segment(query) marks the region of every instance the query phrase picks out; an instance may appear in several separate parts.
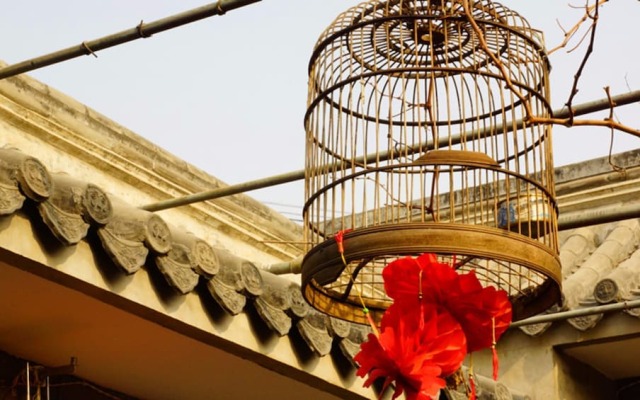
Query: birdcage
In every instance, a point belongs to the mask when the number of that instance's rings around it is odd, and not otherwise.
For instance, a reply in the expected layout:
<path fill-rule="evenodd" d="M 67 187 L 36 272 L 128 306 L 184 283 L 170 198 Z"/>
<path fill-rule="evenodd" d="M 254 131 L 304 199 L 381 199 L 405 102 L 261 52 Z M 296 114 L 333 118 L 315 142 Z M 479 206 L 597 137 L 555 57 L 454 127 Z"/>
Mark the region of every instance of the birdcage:
<path fill-rule="evenodd" d="M 307 252 L 302 264 L 302 290 L 307 301 L 317 309 L 345 320 L 366 323 L 362 308 L 366 307 L 377 321 L 392 301 L 385 295 L 381 273 L 386 264 L 401 257 L 430 253 L 462 273 L 473 269 L 483 285 L 504 289 L 510 295 L 516 320 L 544 311 L 561 297 L 557 236 L 557 206 L 555 202 L 550 125 L 529 123 L 550 115 L 548 76 L 549 66 L 541 33 L 531 28 L 525 19 L 503 6 L 488 0 L 370 0 L 342 13 L 318 40 L 310 60 L 308 107 L 305 117 L 306 133 L 306 173 L 304 218 Z"/>

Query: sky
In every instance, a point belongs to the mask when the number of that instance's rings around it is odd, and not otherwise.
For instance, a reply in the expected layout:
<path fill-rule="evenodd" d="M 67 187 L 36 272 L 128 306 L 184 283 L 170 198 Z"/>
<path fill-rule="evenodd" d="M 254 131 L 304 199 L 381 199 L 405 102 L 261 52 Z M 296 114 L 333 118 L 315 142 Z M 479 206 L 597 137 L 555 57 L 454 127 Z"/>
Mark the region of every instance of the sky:
<path fill-rule="evenodd" d="M 299 170 L 304 167 L 304 117 L 307 95 L 308 62 L 317 38 L 338 14 L 361 2 L 352 0 L 264 0 L 233 11 L 97 53 L 98 57 L 86 56 L 31 72 L 31 76 L 85 104 L 177 156 L 229 184 L 236 184 Z M 0 15 L 0 59 L 11 64 L 137 26 L 141 21 L 149 22 L 207 4 L 204 0 L 101 0 L 23 0 L 6 2 Z M 610 86 L 612 95 L 640 89 L 640 57 L 637 53 L 637 40 L 640 36 L 640 1 L 610 0 L 601 10 L 595 49 L 581 79 L 580 90 L 574 104 L 605 98 L 603 86 Z M 562 42 L 563 33 L 582 17 L 585 0 L 575 0 L 570 4 L 562 0 L 503 0 L 502 4 L 520 13 L 534 27 L 543 31 L 548 49 Z M 603 128 L 554 128 L 554 153 L 556 166 L 608 155 L 610 132 Z M 551 55 L 551 87 L 553 109 L 559 109 L 566 101 L 574 75 L 587 43 L 572 52 L 561 50 Z M 304 199 L 303 183 L 298 182 L 246 193 L 298 221 Z M 640 128 L 640 107 L 639 103 L 619 108 L 615 116 L 628 125 Z M 640 139 L 624 134 L 615 134 L 614 153 L 640 147 Z"/>

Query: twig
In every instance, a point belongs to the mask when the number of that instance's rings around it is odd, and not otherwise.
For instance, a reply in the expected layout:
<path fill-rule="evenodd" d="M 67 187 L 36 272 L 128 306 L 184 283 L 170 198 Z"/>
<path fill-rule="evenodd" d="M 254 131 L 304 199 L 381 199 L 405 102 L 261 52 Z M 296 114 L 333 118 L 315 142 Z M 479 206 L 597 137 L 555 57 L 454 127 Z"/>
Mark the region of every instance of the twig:
<path fill-rule="evenodd" d="M 483 34 L 481 30 L 475 22 L 471 13 L 468 0 L 460 0 L 463 6 L 465 14 L 479 39 L 480 45 L 499 69 L 509 88 L 522 102 L 526 112 L 526 116 L 522 119 L 528 124 L 562 125 L 567 127 L 580 126 L 587 126 L 606 127 L 610 129 L 627 133 L 640 138 L 640 130 L 631 127 L 623 124 L 616 120 L 611 116 L 603 120 L 589 119 L 575 119 L 573 114 L 572 103 L 574 98 L 578 91 L 578 86 L 579 80 L 590 56 L 593 51 L 595 41 L 596 29 L 599 16 L 599 7 L 610 0 L 599 0 L 593 5 L 586 5 L 584 19 L 567 32 L 566 36 L 572 36 L 582 23 L 588 19 L 593 21 L 590 30 L 591 33 L 588 47 L 582 60 L 579 68 L 575 75 L 572 89 L 566 105 L 569 111 L 569 117 L 565 118 L 541 117 L 533 115 L 529 101 L 522 94 L 512 82 L 503 64 L 489 49 Z M 611 100 L 611 114 L 616 106 Z"/>
<path fill-rule="evenodd" d="M 630 134 L 639 138 L 640 138 L 640 130 L 631 127 L 612 120 L 604 119 L 606 120 L 583 119 L 585 120 L 580 119 L 560 118 L 553 118 L 533 117 L 527 122 L 530 124 L 547 124 L 562 125 L 567 127 L 580 126 L 588 126 L 605 127 Z"/>
<path fill-rule="evenodd" d="M 595 5 L 585 7 L 585 13 L 581 19 L 570 29 L 568 31 L 563 28 L 558 21 L 558 25 L 564 34 L 564 38 L 562 42 L 548 52 L 549 55 L 560 49 L 565 48 L 585 21 L 588 19 L 590 14 L 593 9 L 597 8 L 610 0 L 598 0 Z M 582 38 L 580 42 L 582 42 Z"/>
<path fill-rule="evenodd" d="M 612 159 L 613 146 L 614 140 L 615 130 L 611 127 L 610 136 L 610 144 L 609 149 L 608 162 L 612 168 L 616 171 L 624 174 L 626 173 L 626 169 L 615 164 Z M 609 116 L 606 120 L 614 121 L 614 109 L 616 106 L 615 102 L 612 99 L 610 92 L 610 88 L 611 87 L 607 86 L 603 88 L 607 96 L 609 103 L 610 108 L 609 112 Z"/>
<path fill-rule="evenodd" d="M 633 91 L 629 82 L 628 75 L 628 73 L 626 73 L 624 77 L 625 85 L 629 93 Z M 640 103 L 636 103 L 636 104 L 640 106 Z"/>
<path fill-rule="evenodd" d="M 600 1 L 597 1 L 594 8 L 588 6 L 588 2 L 585 8 L 585 15 L 593 21 L 590 28 L 591 33 L 588 47 L 577 71 L 574 77 L 573 83 L 568 100 L 565 104 L 569 112 L 570 121 L 573 122 L 574 114 L 572 107 L 573 100 L 579 90 L 578 88 L 579 80 L 591 54 L 593 53 L 596 31 L 599 15 L 599 7 Z M 600 0 L 604 2 L 609 0 Z M 593 11 L 593 16 L 591 13 Z"/>

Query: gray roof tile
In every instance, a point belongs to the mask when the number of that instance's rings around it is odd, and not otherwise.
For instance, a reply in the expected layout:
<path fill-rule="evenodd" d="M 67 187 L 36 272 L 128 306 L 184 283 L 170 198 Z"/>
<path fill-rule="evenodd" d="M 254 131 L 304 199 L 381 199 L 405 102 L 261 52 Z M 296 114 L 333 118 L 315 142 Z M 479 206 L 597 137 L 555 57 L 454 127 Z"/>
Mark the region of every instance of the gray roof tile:
<path fill-rule="evenodd" d="M 254 264 L 223 249 L 216 248 L 188 232 L 168 224 L 157 214 L 133 207 L 110 195 L 91 183 L 83 182 L 61 173 L 51 174 L 40 161 L 14 149 L 0 149 L 0 215 L 10 215 L 22 209 L 27 202 L 33 203 L 52 235 L 64 246 L 73 246 L 83 240 L 95 240 L 87 234 L 92 230 L 114 266 L 114 270 L 127 275 L 134 274 L 142 268 L 156 268 L 164 278 L 164 284 L 179 295 L 190 293 L 203 281 L 205 289 L 196 293 L 210 296 L 224 311 L 233 316 L 243 312 L 250 303 L 269 329 L 280 336 L 289 335 L 294 324 L 311 351 L 321 356 L 327 355 L 333 348 L 333 341 L 348 341 L 345 346 L 354 345 L 354 340 L 363 339 L 361 327 L 337 321 L 310 309 L 301 297 L 300 286 L 284 278 L 258 269 Z"/>

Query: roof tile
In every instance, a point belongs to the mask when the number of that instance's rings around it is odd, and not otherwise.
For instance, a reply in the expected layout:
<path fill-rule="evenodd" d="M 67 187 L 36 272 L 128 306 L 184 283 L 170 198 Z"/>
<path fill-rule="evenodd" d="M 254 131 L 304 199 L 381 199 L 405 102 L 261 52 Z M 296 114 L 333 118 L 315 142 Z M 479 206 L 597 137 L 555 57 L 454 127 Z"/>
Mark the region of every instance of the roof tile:
<path fill-rule="evenodd" d="M 631 220 L 617 223 L 614 228 L 607 236 L 605 240 L 581 266 L 575 273 L 564 279 L 563 284 L 564 304 L 565 308 L 570 309 L 577 307 L 581 300 L 592 294 L 594 287 L 598 281 L 610 272 L 618 264 L 628 257 L 629 253 L 637 246 L 640 233 L 640 225 L 637 220 Z"/>

